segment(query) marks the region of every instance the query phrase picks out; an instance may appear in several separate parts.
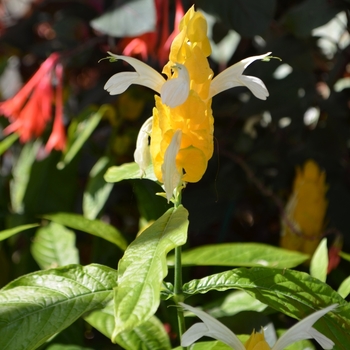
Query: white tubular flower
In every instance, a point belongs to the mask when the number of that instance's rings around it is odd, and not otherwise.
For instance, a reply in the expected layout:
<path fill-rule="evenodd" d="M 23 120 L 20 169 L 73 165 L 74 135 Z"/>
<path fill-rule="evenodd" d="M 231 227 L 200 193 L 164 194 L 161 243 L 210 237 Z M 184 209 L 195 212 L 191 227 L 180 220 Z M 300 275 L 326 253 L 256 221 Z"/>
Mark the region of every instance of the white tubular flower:
<path fill-rule="evenodd" d="M 241 343 L 235 334 L 217 320 L 206 313 L 183 303 L 179 303 L 183 308 L 190 311 L 200 318 L 204 323 L 196 323 L 183 334 L 181 344 L 183 346 L 188 346 L 192 344 L 202 337 L 207 336 L 223 342 L 235 350 L 250 350 L 259 342 L 261 348 L 275 350 L 283 350 L 288 346 L 300 340 L 309 339 L 314 339 L 320 344 L 323 349 L 328 350 L 333 349 L 334 342 L 312 327 L 315 322 L 330 311 L 335 309 L 339 304 L 334 304 L 319 311 L 315 312 L 299 322 L 283 334 L 282 336 L 275 344 L 272 348 L 265 342 L 263 334 L 253 332 L 245 346 Z M 254 340 L 255 336 L 258 340 Z"/>
<path fill-rule="evenodd" d="M 190 77 L 187 68 L 182 64 L 177 64 L 173 67 L 178 73 L 178 77 L 167 81 L 164 83 L 161 89 L 161 96 L 162 102 L 172 108 L 180 105 L 186 101 L 188 97 L 190 89 Z"/>
<path fill-rule="evenodd" d="M 134 154 L 134 158 L 135 162 L 139 165 L 141 172 L 141 178 L 145 173 L 146 169 L 151 163 L 151 157 L 149 143 L 149 139 L 152 128 L 153 117 L 149 117 L 142 126 L 138 134 L 136 144 L 136 148 Z"/>
<path fill-rule="evenodd" d="M 182 136 L 182 130 L 177 130 L 174 134 L 168 147 L 165 152 L 164 161 L 161 168 L 162 170 L 164 188 L 168 202 L 169 202 L 173 195 L 174 190 L 181 184 L 182 173 L 179 172 L 176 166 L 176 157 L 178 153 L 180 147 Z"/>
<path fill-rule="evenodd" d="M 121 72 L 114 75 L 105 83 L 104 89 L 108 91 L 111 95 L 115 95 L 123 93 L 130 85 L 135 84 L 141 85 L 150 88 L 160 94 L 161 87 L 166 81 L 161 74 L 148 65 L 137 59 L 131 57 L 125 56 L 116 55 L 112 53 L 108 52 L 110 56 L 117 60 L 123 60 L 130 64 L 137 72 Z"/>
<path fill-rule="evenodd" d="M 242 75 L 243 71 L 253 62 L 257 60 L 261 60 L 271 54 L 271 52 L 262 55 L 249 57 L 229 67 L 222 72 L 213 79 L 211 83 L 210 88 L 209 99 L 221 92 L 228 89 L 239 86 L 245 86 L 258 98 L 264 100 L 269 96 L 268 90 L 262 80 L 256 77 L 250 76 Z"/>

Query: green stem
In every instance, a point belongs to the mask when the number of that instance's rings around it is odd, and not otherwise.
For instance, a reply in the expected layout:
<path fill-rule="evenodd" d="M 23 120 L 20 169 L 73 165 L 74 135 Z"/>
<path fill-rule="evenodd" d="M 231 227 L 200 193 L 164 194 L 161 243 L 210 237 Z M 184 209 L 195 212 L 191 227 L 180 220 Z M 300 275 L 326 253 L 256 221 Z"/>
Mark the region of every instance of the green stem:
<path fill-rule="evenodd" d="M 175 300 L 176 304 L 183 301 L 184 299 L 182 291 L 182 275 L 181 252 L 181 246 L 175 248 L 175 255 L 174 278 L 174 288 Z M 177 315 L 180 340 L 185 330 L 185 323 L 183 309 L 178 304 L 177 311 Z"/>

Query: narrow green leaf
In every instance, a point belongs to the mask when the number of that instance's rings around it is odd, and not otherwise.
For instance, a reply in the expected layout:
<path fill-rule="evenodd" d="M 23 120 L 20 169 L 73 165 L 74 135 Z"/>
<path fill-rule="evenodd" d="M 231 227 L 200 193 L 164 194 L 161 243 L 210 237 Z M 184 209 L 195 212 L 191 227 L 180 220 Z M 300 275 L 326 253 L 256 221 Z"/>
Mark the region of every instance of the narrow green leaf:
<path fill-rule="evenodd" d="M 0 146 L 0 155 L 1 155 L 5 152 L 6 152 L 9 147 L 17 140 L 18 140 L 19 136 L 17 133 L 12 133 L 14 134 L 11 134 L 2 140 L 1 139 Z"/>
<path fill-rule="evenodd" d="M 315 252 L 312 257 L 310 264 L 310 275 L 315 278 L 317 278 L 323 282 L 325 282 L 327 277 L 328 261 L 329 263 L 328 258 L 327 239 L 323 238 L 319 244 Z"/>
<path fill-rule="evenodd" d="M 338 293 L 345 299 L 350 293 L 350 276 L 349 276 L 342 282 L 338 289 Z"/>
<path fill-rule="evenodd" d="M 26 192 L 30 177 L 31 169 L 36 158 L 37 153 L 41 144 L 39 141 L 32 143 L 28 143 L 23 146 L 21 153 L 14 167 L 12 172 L 13 178 L 10 183 L 10 193 L 12 209 L 15 213 L 21 214 L 24 210 L 24 205 L 23 200 Z"/>
<path fill-rule="evenodd" d="M 123 180 L 132 179 L 148 179 L 153 181 L 157 181 L 153 171 L 153 166 L 151 165 L 147 168 L 145 174 L 141 177 L 141 171 L 137 163 L 131 162 L 133 163 L 126 163 L 122 165 L 118 166 L 113 166 L 108 169 L 104 177 L 106 181 L 112 183 L 119 182 Z"/>
<path fill-rule="evenodd" d="M 346 260 L 350 262 L 350 254 L 340 251 L 342 252 L 339 253 L 340 257 L 341 257 Z"/>
<path fill-rule="evenodd" d="M 106 202 L 113 187 L 113 184 L 107 183 L 104 179 L 104 174 L 107 169 L 109 162 L 109 157 L 101 157 L 97 162 L 92 169 L 90 173 L 89 178 L 86 189 L 83 195 L 83 212 L 85 217 L 92 220 L 96 218 L 102 209 Z"/>
<path fill-rule="evenodd" d="M 190 295 L 201 293 L 206 293 L 212 290 L 216 290 L 221 291 L 231 289 L 242 289 L 263 303 L 289 316 L 300 319 L 305 317 L 315 311 L 335 303 L 339 304 L 338 308 L 333 312 L 326 315 L 320 320 L 316 324 L 315 328 L 335 342 L 336 346 L 334 350 L 339 349 L 346 350 L 346 344 L 350 344 L 350 305 L 336 292 L 331 287 L 306 273 L 285 269 L 273 269 L 260 267 L 248 269 L 244 268 L 239 268 L 210 276 L 199 280 L 194 280 L 188 283 L 183 286 L 184 293 Z"/>
<path fill-rule="evenodd" d="M 103 308 L 113 297 L 112 289 L 116 284 L 117 273 L 112 268 L 95 264 L 87 266 L 71 265 L 65 267 L 37 272 L 20 277 L 3 288 L 0 292 L 0 336 L 2 349 L 15 350 L 21 349 L 34 350 L 55 334 L 66 328 L 85 313 L 98 308 Z"/>
<path fill-rule="evenodd" d="M 102 238 L 116 245 L 123 250 L 125 250 L 127 246 L 127 242 L 119 231 L 114 227 L 99 220 L 92 220 L 88 219 L 81 215 L 68 213 L 58 213 L 56 214 L 52 214 L 44 215 L 43 217 L 49 220 L 53 221 L 62 225 L 70 227 Z"/>
<path fill-rule="evenodd" d="M 169 350 L 171 349 L 169 338 L 162 323 L 153 315 L 151 318 L 143 323 L 139 326 L 130 331 L 120 333 L 116 338 L 116 342 L 124 349 L 128 350 L 141 349 L 146 349 Z M 85 317 L 86 321 L 100 332 L 109 338 L 111 338 L 115 324 L 114 317 L 114 307 L 113 303 L 109 303 L 104 309 L 95 311 Z"/>
<path fill-rule="evenodd" d="M 40 226 L 38 225 L 40 224 L 26 224 L 28 225 L 23 225 L 1 231 L 0 232 L 0 241 L 4 240 L 16 234 L 29 229 Z"/>
<path fill-rule="evenodd" d="M 53 222 L 48 225 L 39 229 L 36 233 L 31 248 L 31 252 L 36 262 L 37 262 L 41 269 L 45 269 L 62 266 L 70 264 L 79 264 L 79 254 L 77 249 L 75 246 L 75 234 L 74 232 L 59 224 Z"/>
<path fill-rule="evenodd" d="M 215 266 L 238 266 L 255 267 L 260 266 L 282 268 L 291 268 L 296 266 L 307 260 L 309 256 L 305 254 L 276 247 L 265 244 L 255 243 L 223 243 L 225 244 L 207 245 L 196 248 L 183 252 L 182 257 L 182 265 L 199 265 L 206 266 L 210 265 Z M 172 265 L 174 260 L 172 256 L 169 261 Z"/>
<path fill-rule="evenodd" d="M 115 290 L 115 328 L 113 334 L 112 341 L 116 341 L 117 335 L 124 331 L 131 330 L 149 319 L 156 311 L 160 302 L 160 293 L 163 279 L 167 274 L 166 256 L 168 252 L 178 246 L 185 244 L 187 238 L 188 218 L 188 212 L 182 205 L 176 209 L 171 208 L 161 217 L 149 227 L 129 245 L 123 257 L 119 262 L 118 275 L 118 286 Z"/>
<path fill-rule="evenodd" d="M 105 113 L 114 113 L 113 108 L 109 105 L 105 104 L 100 107 L 97 112 L 91 114 L 90 117 L 80 122 L 77 127 L 74 141 L 70 144 L 65 152 L 61 161 L 57 165 L 57 169 L 63 169 L 66 165 L 70 163 L 77 154 L 96 128 Z"/>

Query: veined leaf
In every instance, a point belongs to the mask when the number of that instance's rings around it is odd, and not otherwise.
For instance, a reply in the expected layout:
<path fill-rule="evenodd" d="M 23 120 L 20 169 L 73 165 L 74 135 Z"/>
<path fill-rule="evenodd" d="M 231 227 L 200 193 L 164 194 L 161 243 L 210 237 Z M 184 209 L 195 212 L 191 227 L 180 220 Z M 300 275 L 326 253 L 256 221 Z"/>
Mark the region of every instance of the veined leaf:
<path fill-rule="evenodd" d="M 84 191 L 83 198 L 83 212 L 85 217 L 92 220 L 96 218 L 105 204 L 114 185 L 106 182 L 103 177 L 106 170 L 108 166 L 109 161 L 109 157 L 101 157 L 97 162 L 92 169 L 89 176 L 89 179 L 86 190 Z"/>
<path fill-rule="evenodd" d="M 37 272 L 23 276 L 11 282 L 0 291 L 0 336 L 2 348 L 8 350 L 34 350 L 55 334 L 67 327 L 86 312 L 99 308 L 103 308 L 113 297 L 112 289 L 116 284 L 117 273 L 114 269 L 95 264 L 87 266 L 71 265 L 60 268 Z"/>
<path fill-rule="evenodd" d="M 113 183 L 128 179 L 147 179 L 157 181 L 157 179 L 154 174 L 153 169 L 153 165 L 148 166 L 144 175 L 141 178 L 141 171 L 137 163 L 131 162 L 133 163 L 126 163 L 122 165 L 118 166 L 113 166 L 108 169 L 104 177 L 107 182 Z"/>
<path fill-rule="evenodd" d="M 335 303 L 339 304 L 337 310 L 324 316 L 317 322 L 315 327 L 322 333 L 334 341 L 336 345 L 335 349 L 347 350 L 347 344 L 350 344 L 350 305 L 336 292 L 331 287 L 306 273 L 285 269 L 271 269 L 262 267 L 248 269 L 244 268 L 240 268 L 213 275 L 199 280 L 194 280 L 184 285 L 183 288 L 184 293 L 190 295 L 201 293 L 205 293 L 211 290 L 243 289 L 263 303 L 289 316 L 300 319 L 305 317 L 315 311 Z"/>
<path fill-rule="evenodd" d="M 81 215 L 68 213 L 58 213 L 56 214 L 52 214 L 44 215 L 43 217 L 49 220 L 53 221 L 62 225 L 70 227 L 102 238 L 116 245 L 123 250 L 125 250 L 127 246 L 127 242 L 122 235 L 117 229 L 112 226 L 105 223 L 99 220 L 92 220 L 88 219 Z"/>
<path fill-rule="evenodd" d="M 79 254 L 75 244 L 75 233 L 60 224 L 54 223 L 50 223 L 50 224 L 39 229 L 36 233 L 31 248 L 31 252 L 36 262 L 37 262 L 41 269 L 45 269 L 72 264 L 79 264 Z"/>
<path fill-rule="evenodd" d="M 319 244 L 315 252 L 312 257 L 310 264 L 310 275 L 315 278 L 317 278 L 322 281 L 325 282 L 327 277 L 328 259 L 327 239 L 323 238 Z"/>
<path fill-rule="evenodd" d="M 163 279 L 167 274 L 166 256 L 168 252 L 178 246 L 185 244 L 187 237 L 188 219 L 188 212 L 182 205 L 176 209 L 171 208 L 141 234 L 128 247 L 119 263 L 118 274 L 118 287 L 115 288 L 114 300 L 115 304 L 115 328 L 113 334 L 112 341 L 116 342 L 119 334 L 124 331 L 131 330 L 138 326 L 150 318 L 156 311 L 160 302 L 160 293 Z"/>
<path fill-rule="evenodd" d="M 0 232 L 0 241 L 4 240 L 16 234 L 29 229 L 39 226 L 39 224 L 26 224 L 28 225 L 23 225 L 1 231 Z"/>
<path fill-rule="evenodd" d="M 130 331 L 120 333 L 116 338 L 116 342 L 122 347 L 127 350 L 142 349 L 170 350 L 171 348 L 169 338 L 162 323 L 153 315 L 150 319 Z M 92 326 L 109 338 L 111 338 L 115 326 L 114 315 L 114 305 L 111 301 L 104 309 L 95 311 L 85 317 L 85 320 Z"/>
<path fill-rule="evenodd" d="M 182 265 L 223 266 L 237 266 L 256 267 L 258 266 L 284 268 L 291 268 L 296 266 L 307 260 L 309 256 L 302 253 L 258 243 L 225 243 L 223 244 L 209 245 L 198 247 L 182 253 Z M 172 257 L 168 260 L 173 264 L 174 258 Z"/>

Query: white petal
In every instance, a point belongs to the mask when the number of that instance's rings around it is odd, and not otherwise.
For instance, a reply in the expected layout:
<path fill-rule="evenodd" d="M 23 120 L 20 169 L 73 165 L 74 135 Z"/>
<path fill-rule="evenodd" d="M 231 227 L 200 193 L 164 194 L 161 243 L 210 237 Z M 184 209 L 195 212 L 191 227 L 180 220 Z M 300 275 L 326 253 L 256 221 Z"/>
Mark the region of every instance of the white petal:
<path fill-rule="evenodd" d="M 139 165 L 141 172 L 141 176 L 143 176 L 147 167 L 150 165 L 151 161 L 150 149 L 149 144 L 149 136 L 151 132 L 152 128 L 153 117 L 149 117 L 142 126 L 138 134 L 136 144 L 136 149 L 134 153 L 134 158 L 135 162 Z"/>
<path fill-rule="evenodd" d="M 176 164 L 176 157 L 180 147 L 182 136 L 182 130 L 177 130 L 174 134 L 170 143 L 165 152 L 164 158 L 164 162 L 161 167 L 163 179 L 164 187 L 166 194 L 168 202 L 173 196 L 174 189 L 178 187 L 181 181 L 182 175 L 177 169 Z"/>
<path fill-rule="evenodd" d="M 266 99 L 269 95 L 269 93 L 265 85 L 262 80 L 256 77 L 242 75 L 241 77 L 241 81 L 245 87 L 246 86 L 254 95 L 254 96 L 262 100 L 266 100 Z"/>
<path fill-rule="evenodd" d="M 256 60 L 262 59 L 271 54 L 271 52 L 262 55 L 249 57 L 229 67 L 222 72 L 213 79 L 211 83 L 210 88 L 209 98 L 211 98 L 217 94 L 225 90 L 238 86 L 246 86 L 249 88 L 251 87 L 246 84 L 247 80 L 242 79 L 243 75 L 242 74 L 246 67 Z M 253 77 L 249 77 L 248 84 L 252 81 L 252 78 L 256 79 L 254 82 L 260 86 L 260 91 L 255 95 L 256 89 L 252 90 L 252 92 L 256 97 L 263 96 L 265 100 L 269 94 L 264 84 L 260 79 Z"/>
<path fill-rule="evenodd" d="M 312 338 L 316 340 L 321 346 L 322 348 L 326 350 L 333 349 L 334 343 L 334 342 L 318 331 L 312 327 L 308 333 L 312 336 Z"/>
<path fill-rule="evenodd" d="M 176 64 L 173 68 L 178 70 L 178 77 L 176 78 L 170 79 L 165 82 L 161 89 L 161 96 L 162 102 L 172 108 L 180 105 L 186 101 L 188 97 L 190 89 L 190 78 L 187 69 L 184 65 L 180 64 Z"/>
<path fill-rule="evenodd" d="M 179 303 L 183 308 L 190 311 L 200 318 L 204 322 L 205 326 L 197 326 L 200 324 L 196 324 L 188 329 L 183 335 L 181 344 L 183 346 L 187 346 L 191 344 L 195 341 L 201 337 L 197 337 L 197 332 L 203 336 L 207 336 L 221 341 L 236 350 L 245 350 L 244 346 L 239 340 L 234 333 L 230 331 L 227 327 L 214 318 L 202 311 L 183 303 Z M 207 331 L 204 335 L 203 333 L 205 327 Z M 191 342 L 189 341 L 194 340 Z"/>
<path fill-rule="evenodd" d="M 315 331 L 312 327 L 315 322 L 320 318 L 330 311 L 336 308 L 339 304 L 334 304 L 326 308 L 315 312 L 299 322 L 282 335 L 282 336 L 273 347 L 272 350 L 282 350 L 286 347 L 300 340 L 313 338 L 316 334 L 317 337 L 319 332 L 315 333 Z M 330 344 L 334 343 L 331 340 L 324 336 L 325 337 L 321 339 L 324 341 L 324 344 Z M 331 348 L 327 347 L 323 349 L 332 349 L 333 345 Z M 326 342 L 327 339 L 330 342 Z"/>
<path fill-rule="evenodd" d="M 148 87 L 159 93 L 162 86 L 166 81 L 161 74 L 148 65 L 141 61 L 132 57 L 112 54 L 113 53 L 108 52 L 111 56 L 117 60 L 123 60 L 130 64 L 137 72 L 126 72 L 118 73 L 112 76 L 106 83 L 104 88 L 112 94 L 118 94 L 124 91 L 132 84 L 136 84 Z M 118 88 L 121 83 L 122 87 Z"/>

